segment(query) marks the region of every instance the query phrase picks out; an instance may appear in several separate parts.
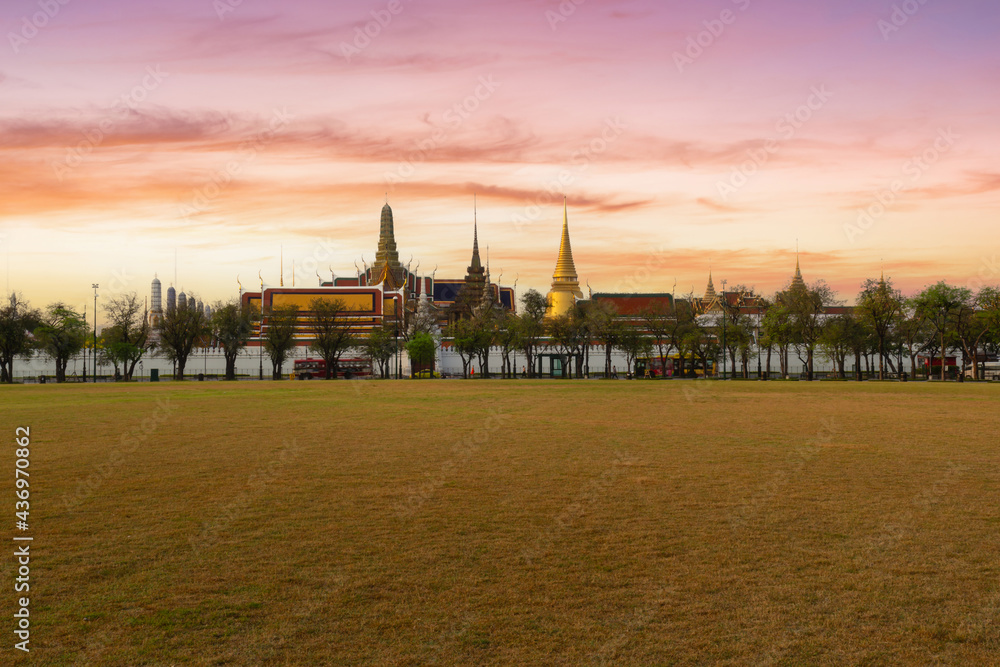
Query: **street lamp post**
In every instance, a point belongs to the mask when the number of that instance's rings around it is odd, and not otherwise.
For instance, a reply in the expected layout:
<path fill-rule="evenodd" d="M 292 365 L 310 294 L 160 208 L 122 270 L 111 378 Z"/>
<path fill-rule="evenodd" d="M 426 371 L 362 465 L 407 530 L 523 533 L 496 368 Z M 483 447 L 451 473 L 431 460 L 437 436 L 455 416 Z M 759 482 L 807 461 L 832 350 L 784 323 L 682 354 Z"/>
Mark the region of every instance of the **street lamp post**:
<path fill-rule="evenodd" d="M 401 379 L 401 350 L 399 344 L 399 327 L 403 309 L 402 304 L 402 298 L 403 291 L 401 287 L 398 293 L 400 298 L 396 303 L 394 307 L 395 334 L 396 360 L 396 378 L 397 380 Z"/>
<path fill-rule="evenodd" d="M 727 280 L 722 280 L 723 290 L 722 297 L 723 319 L 722 342 L 723 351 L 722 349 L 723 370 L 722 379 L 726 379 L 727 371 L 727 367 L 726 330 L 727 326 L 726 317 L 726 308 L 727 304 L 726 297 L 726 288 Z"/>
<path fill-rule="evenodd" d="M 757 331 L 756 334 L 758 350 L 757 356 L 757 360 L 758 380 L 763 380 L 761 362 L 761 349 L 760 326 L 760 318 L 758 313 Z"/>
<path fill-rule="evenodd" d="M 87 381 L 88 373 L 87 366 L 88 358 L 90 354 L 86 347 L 84 343 L 83 356 L 83 382 L 86 383 Z M 86 313 L 84 308 L 84 322 L 86 322 Z"/>
<path fill-rule="evenodd" d="M 91 285 L 94 290 L 94 321 L 93 344 L 93 382 L 97 383 L 97 359 L 96 361 L 97 353 L 97 301 L 99 284 L 95 283 Z"/>
<path fill-rule="evenodd" d="M 405 311 L 404 300 L 404 291 L 406 286 L 405 283 L 398 289 L 399 299 L 394 309 L 396 314 L 395 321 L 396 353 L 396 380 L 401 379 L 401 349 L 399 345 L 399 335 L 400 321 Z M 411 365 L 411 373 L 412 371 L 412 363 Z"/>

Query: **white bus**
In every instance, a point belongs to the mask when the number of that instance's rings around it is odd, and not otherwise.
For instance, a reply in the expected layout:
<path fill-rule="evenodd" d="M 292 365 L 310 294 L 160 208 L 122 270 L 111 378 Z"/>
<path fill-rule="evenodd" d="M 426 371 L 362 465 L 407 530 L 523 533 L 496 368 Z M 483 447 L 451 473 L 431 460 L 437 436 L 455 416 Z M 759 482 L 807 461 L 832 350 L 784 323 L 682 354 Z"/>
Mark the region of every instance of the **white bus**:
<path fill-rule="evenodd" d="M 986 362 L 980 365 L 982 379 L 987 380 L 1000 380 L 1000 361 L 996 362 Z M 972 368 L 970 368 L 965 371 L 965 377 L 970 380 L 974 377 Z"/>

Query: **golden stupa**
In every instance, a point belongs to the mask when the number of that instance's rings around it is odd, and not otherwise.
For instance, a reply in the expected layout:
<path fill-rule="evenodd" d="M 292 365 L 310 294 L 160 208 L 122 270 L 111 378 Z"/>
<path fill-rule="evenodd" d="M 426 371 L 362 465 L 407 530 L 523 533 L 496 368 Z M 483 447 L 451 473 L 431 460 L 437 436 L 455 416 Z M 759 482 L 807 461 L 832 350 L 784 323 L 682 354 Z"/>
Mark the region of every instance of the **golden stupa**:
<path fill-rule="evenodd" d="M 573 258 L 568 227 L 568 214 L 567 205 L 564 199 L 564 222 L 559 254 L 550 290 L 547 296 L 548 304 L 547 317 L 556 317 L 568 314 L 574 307 L 577 299 L 583 298 Z"/>

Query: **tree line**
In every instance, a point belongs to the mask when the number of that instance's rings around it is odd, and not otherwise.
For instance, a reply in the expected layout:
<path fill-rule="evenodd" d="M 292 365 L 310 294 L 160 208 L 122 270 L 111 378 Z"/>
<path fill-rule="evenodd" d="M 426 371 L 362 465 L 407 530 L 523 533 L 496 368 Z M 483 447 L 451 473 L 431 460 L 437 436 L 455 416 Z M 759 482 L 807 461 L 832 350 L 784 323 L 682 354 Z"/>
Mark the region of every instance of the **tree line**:
<path fill-rule="evenodd" d="M 641 358 L 657 359 L 663 369 L 674 357 L 676 376 L 694 376 L 696 367 L 707 369 L 725 356 L 728 368 L 748 379 L 752 359 L 757 358 L 768 370 L 776 356 L 781 377 L 789 376 L 791 354 L 799 359 L 807 379 L 814 379 L 817 356 L 832 363 L 839 378 L 847 379 L 848 360 L 853 361 L 855 377 L 905 373 L 899 359 L 909 359 L 909 375 L 916 375 L 919 355 L 939 361 L 942 380 L 947 370 L 943 359 L 958 351 L 971 362 L 974 379 L 982 379 L 982 359 L 1000 354 L 1000 288 L 988 285 L 976 291 L 939 282 L 907 298 L 887 278 L 865 280 L 853 307 L 841 307 L 827 283 L 792 284 L 770 296 L 762 296 L 742 284 L 726 291 L 713 310 L 705 313 L 693 295 L 649 306 L 634 315 L 622 316 L 610 300 L 579 301 L 570 313 L 546 319 L 546 299 L 532 289 L 521 298 L 521 313 L 516 315 L 498 308 L 481 310 L 450 324 L 444 333 L 462 360 L 463 377 L 477 360 L 482 377 L 490 376 L 490 351 L 500 353 L 502 378 L 516 375 L 510 356 L 518 352 L 525 358 L 524 374 L 533 378 L 540 349 L 553 350 L 570 362 L 568 377 L 581 377 L 591 369 L 591 348 L 604 348 L 598 361 L 607 377 L 612 371 L 612 354 L 618 350 L 631 370 Z"/>
<path fill-rule="evenodd" d="M 743 284 L 726 291 L 717 308 L 705 314 L 693 295 L 648 307 L 637 314 L 622 316 L 608 300 L 581 301 L 566 315 L 547 319 L 547 299 L 533 289 L 522 296 L 518 315 L 491 302 L 473 309 L 439 332 L 435 314 L 424 306 L 405 312 L 360 336 L 352 329 L 346 304 L 340 299 L 314 299 L 303 314 L 294 305 L 268 308 L 262 346 L 271 364 L 271 376 L 277 380 L 297 342 L 296 332 L 309 334 L 309 349 L 325 361 L 327 378 L 337 378 L 339 362 L 351 348 L 368 358 L 382 377 L 389 377 L 392 357 L 405 348 L 414 364 L 430 364 L 441 335 L 460 357 L 465 378 L 477 361 L 481 377 L 491 377 L 490 353 L 500 353 L 500 377 L 517 377 L 514 356 L 523 356 L 522 374 L 536 375 L 538 355 L 553 350 L 569 362 L 568 377 L 583 377 L 591 367 L 591 348 L 603 348 L 595 364 L 602 364 L 605 376 L 612 373 L 612 354 L 618 350 L 631 370 L 641 358 L 658 359 L 662 369 L 675 357 L 675 376 L 694 376 L 696 368 L 707 369 L 724 355 L 733 372 L 749 378 L 751 359 L 765 360 L 768 369 L 776 356 L 781 376 L 788 376 L 790 355 L 795 354 L 811 380 L 817 356 L 832 362 L 838 376 L 846 379 L 848 362 L 853 362 L 855 376 L 905 372 L 900 360 L 909 359 L 909 374 L 916 375 L 919 355 L 940 360 L 940 377 L 945 378 L 948 354 L 959 353 L 971 364 L 974 379 L 982 379 L 982 359 L 1000 353 L 1000 288 L 986 285 L 977 291 L 940 282 L 906 298 L 889 279 L 866 279 L 852 308 L 842 308 L 823 280 L 812 285 L 794 284 L 766 298 Z M 213 346 L 223 351 L 226 379 L 236 379 L 236 358 L 247 347 L 262 319 L 258 309 L 235 299 L 214 304 L 211 315 L 192 305 L 179 305 L 164 312 L 155 330 L 141 299 L 134 293 L 112 296 L 103 307 L 108 322 L 97 339 L 100 362 L 113 366 L 116 379 L 131 380 L 138 362 L 155 351 L 174 363 L 174 379 L 183 379 L 187 362 L 195 348 Z M 93 340 L 83 316 L 60 301 L 42 311 L 34 308 L 19 294 L 12 293 L 0 309 L 0 382 L 13 383 L 15 359 L 42 353 L 55 361 L 57 382 L 65 382 L 68 362 Z"/>
<path fill-rule="evenodd" d="M 235 299 L 214 304 L 211 315 L 194 306 L 195 298 L 166 310 L 158 322 L 152 323 L 141 299 L 134 293 L 113 296 L 103 308 L 108 323 L 97 338 L 98 358 L 101 363 L 113 366 L 115 380 L 131 381 L 138 363 L 150 353 L 158 353 L 174 364 L 174 379 L 183 380 L 188 359 L 196 348 L 217 347 L 225 358 L 225 378 L 236 379 L 236 358 L 248 345 L 261 321 L 259 309 Z M 20 294 L 12 293 L 0 310 L 0 382 L 13 383 L 15 359 L 40 353 L 56 361 L 56 382 L 66 382 L 66 369 L 71 359 L 92 344 L 92 331 L 80 313 L 61 302 L 51 304 L 43 311 L 33 308 Z M 349 309 L 342 300 L 315 299 L 310 304 L 305 328 L 311 339 L 310 349 L 326 361 L 328 377 L 336 377 L 339 361 L 345 351 L 359 343 L 345 315 Z M 272 363 L 272 377 L 281 378 L 283 366 L 297 342 L 295 336 L 300 315 L 296 307 L 282 306 L 269 309 L 262 345 Z"/>

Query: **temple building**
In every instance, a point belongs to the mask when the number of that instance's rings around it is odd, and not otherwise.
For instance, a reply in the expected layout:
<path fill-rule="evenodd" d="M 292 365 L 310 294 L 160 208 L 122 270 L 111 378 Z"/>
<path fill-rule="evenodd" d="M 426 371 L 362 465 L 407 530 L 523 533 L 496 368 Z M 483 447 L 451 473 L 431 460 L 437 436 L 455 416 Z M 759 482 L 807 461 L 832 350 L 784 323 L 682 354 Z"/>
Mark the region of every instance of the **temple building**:
<path fill-rule="evenodd" d="M 552 318 L 568 314 L 574 307 L 578 299 L 583 299 L 573 257 L 568 226 L 568 213 L 567 204 L 564 199 L 564 217 L 562 235 L 559 252 L 550 291 L 547 296 L 548 308 L 547 317 Z"/>
<path fill-rule="evenodd" d="M 374 262 L 369 265 L 362 259 L 363 268 L 356 266 L 353 274 L 339 275 L 335 274 L 315 287 L 286 287 L 280 279 L 278 286 L 267 286 L 262 282 L 260 291 L 241 291 L 241 300 L 263 311 L 265 315 L 257 336 L 267 333 L 268 313 L 274 307 L 293 306 L 300 312 L 295 336 L 300 347 L 309 345 L 313 338 L 310 315 L 311 305 L 316 299 L 343 302 L 347 308 L 343 313 L 356 335 L 365 336 L 371 329 L 387 325 L 393 326 L 404 338 L 418 313 L 423 322 L 433 320 L 440 329 L 459 316 L 470 316 L 481 309 L 485 303 L 510 311 L 516 309 L 514 290 L 490 282 L 489 269 L 481 261 L 478 240 L 478 223 L 474 220 L 472 259 L 464 279 L 436 279 L 436 270 L 429 275 L 419 275 L 419 261 L 415 272 L 401 263 L 394 233 L 393 211 L 387 202 L 381 210 L 378 242 Z M 257 338 L 250 345 L 259 344 Z"/>
<path fill-rule="evenodd" d="M 402 264 L 394 234 L 394 214 L 388 202 L 381 209 L 376 253 L 370 265 L 363 256 L 352 271 L 320 279 L 315 287 L 294 286 L 294 263 L 292 287 L 284 287 L 282 278 L 267 286 L 261 277 L 260 290 L 239 290 L 242 302 L 259 308 L 263 316 L 244 356 L 244 373 L 248 360 L 263 375 L 262 339 L 267 333 L 272 309 L 291 306 L 298 310 L 292 359 L 304 360 L 315 354 L 306 349 L 315 340 L 315 301 L 341 301 L 345 307 L 337 318 L 350 324 L 351 331 L 363 341 L 371 331 L 386 327 L 401 342 L 418 331 L 432 332 L 439 344 L 435 360 L 428 366 L 411 366 L 402 351 L 397 354 L 400 373 L 428 370 L 448 375 L 460 374 L 467 361 L 460 357 L 447 333 L 447 325 L 488 312 L 515 312 L 516 296 L 514 290 L 491 281 L 488 245 L 485 263 L 481 254 L 478 233 L 478 214 L 474 207 L 471 258 L 462 277 L 437 278 L 437 269 L 421 274 L 419 261 L 411 271 L 412 261 Z M 572 313 L 579 306 L 603 306 L 621 322 L 647 337 L 664 336 L 662 323 L 690 310 L 706 328 L 704 336 L 711 338 L 723 315 L 745 317 L 756 338 L 768 303 L 750 288 L 738 285 L 717 290 L 711 266 L 706 287 L 701 297 L 690 294 L 675 300 L 674 292 L 611 293 L 591 291 L 585 298 L 574 261 L 568 224 L 568 202 L 564 199 L 563 223 L 556 265 L 546 300 L 548 321 Z M 603 347 L 596 339 L 570 355 L 553 340 L 541 339 L 533 359 L 535 376 L 565 377 L 571 368 L 588 373 L 604 371 Z M 155 276 L 151 288 L 151 323 L 179 307 L 206 308 L 194 298 L 169 288 L 163 304 L 161 283 Z M 663 360 L 648 352 L 632 358 L 630 372 L 671 375 L 682 358 L 675 349 Z M 699 368 L 693 352 L 687 351 L 678 367 L 687 374 L 719 372 L 712 359 L 702 360 Z M 806 289 L 797 252 L 794 272 L 784 291 Z M 621 349 L 612 353 L 611 366 L 624 371 L 630 363 Z M 823 308 L 822 316 L 845 315 L 853 310 L 850 306 L 831 305 Z M 518 363 L 519 351 L 514 351 L 511 363 L 516 370 Z M 357 356 L 364 354 L 356 347 L 350 354 Z"/>

